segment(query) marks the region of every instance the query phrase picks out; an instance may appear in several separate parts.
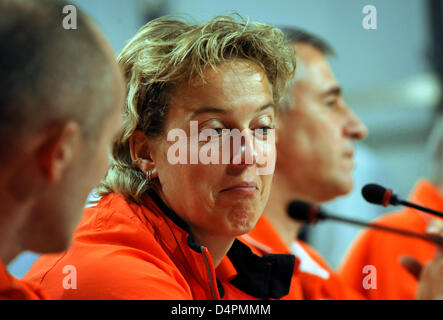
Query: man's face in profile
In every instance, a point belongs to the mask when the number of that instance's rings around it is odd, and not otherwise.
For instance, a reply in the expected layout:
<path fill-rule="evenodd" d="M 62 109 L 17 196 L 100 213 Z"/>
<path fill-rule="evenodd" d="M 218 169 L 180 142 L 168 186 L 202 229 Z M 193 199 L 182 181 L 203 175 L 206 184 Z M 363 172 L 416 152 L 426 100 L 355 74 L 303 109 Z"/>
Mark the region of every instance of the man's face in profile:
<path fill-rule="evenodd" d="M 104 101 L 110 101 L 98 106 L 91 103 L 90 108 L 103 108 L 104 115 L 99 116 L 93 123 L 94 127 L 89 129 L 93 132 L 90 136 L 84 134 L 85 128 L 81 128 L 80 140 L 70 152 L 70 162 L 59 179 L 53 182 L 35 206 L 30 222 L 26 228 L 25 247 L 41 253 L 62 251 L 68 247 L 72 238 L 72 234 L 82 215 L 88 194 L 93 190 L 105 176 L 109 164 L 108 159 L 109 149 L 115 136 L 120 132 L 122 119 L 121 118 L 125 95 L 123 77 L 110 46 L 101 34 L 97 32 L 97 36 L 102 44 L 107 56 L 106 62 L 108 66 L 111 80 L 111 84 L 107 90 L 111 98 Z"/>
<path fill-rule="evenodd" d="M 66 231 L 70 237 L 82 214 L 86 199 L 88 195 L 99 183 L 105 177 L 109 164 L 108 154 L 113 141 L 121 130 L 122 122 L 122 112 L 124 104 L 125 91 L 123 77 L 112 50 L 107 42 L 101 34 L 97 34 L 98 39 L 100 40 L 108 56 L 108 62 L 113 84 L 109 89 L 109 93 L 113 98 L 108 100 L 110 105 L 100 106 L 107 110 L 105 115 L 101 119 L 97 119 L 97 127 L 94 139 L 92 142 L 87 141 L 82 147 L 72 169 L 73 174 L 77 172 L 76 176 L 68 175 L 64 182 L 70 190 L 72 195 L 72 199 L 64 204 L 68 210 L 72 212 L 70 216 L 65 216 L 66 220 Z M 100 107 L 92 105 L 91 108 Z"/>
<path fill-rule="evenodd" d="M 324 55 L 318 50 L 310 45 L 304 44 L 294 44 L 298 60 L 295 83 L 289 89 L 290 96 L 289 109 L 281 112 L 278 146 L 277 168 L 283 174 L 291 178 L 291 191 L 307 200 L 320 202 L 329 200 L 335 197 L 350 192 L 353 184 L 352 174 L 354 150 L 353 141 L 363 139 L 367 134 L 367 129 L 351 110 L 347 106 L 343 99 L 341 90 Z"/>

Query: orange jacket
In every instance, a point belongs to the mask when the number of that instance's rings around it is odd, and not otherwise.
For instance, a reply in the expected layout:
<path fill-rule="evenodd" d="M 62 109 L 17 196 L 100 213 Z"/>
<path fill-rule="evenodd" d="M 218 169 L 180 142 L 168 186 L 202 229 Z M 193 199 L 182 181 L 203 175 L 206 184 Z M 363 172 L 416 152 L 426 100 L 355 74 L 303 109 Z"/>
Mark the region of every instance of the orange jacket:
<path fill-rule="evenodd" d="M 416 257 L 423 265 L 435 256 L 436 246 L 429 242 L 414 238 L 389 233 L 372 229 L 368 229 L 361 233 L 347 254 L 338 272 L 344 281 L 369 299 L 396 299 L 403 300 L 414 299 L 417 288 L 417 281 L 399 264 L 399 257 L 407 255 Z M 377 223 L 420 233 L 426 233 L 429 223 L 433 216 L 406 207 L 403 211 L 389 214 L 378 219 Z M 423 205 L 443 212 L 443 198 L 435 187 L 426 181 L 422 180 L 417 185 L 412 194 L 411 202 Z M 364 266 L 375 266 L 374 272 L 367 270 L 363 273 Z"/>
<path fill-rule="evenodd" d="M 0 261 L 0 300 L 39 300 L 48 299 L 47 294 L 37 285 L 32 283 L 17 279 L 9 274 L 1 260 Z"/>
<path fill-rule="evenodd" d="M 240 237 L 253 248 L 262 254 L 277 253 L 295 254 L 298 262 L 296 269 L 293 274 L 291 292 L 298 292 L 299 298 L 308 300 L 331 299 L 363 299 L 363 297 L 346 286 L 318 253 L 307 244 L 302 241 L 298 240 L 294 243 L 291 249 L 289 249 L 265 215 L 262 215 L 253 230 L 249 234 Z"/>
<path fill-rule="evenodd" d="M 88 208 L 75 232 L 71 249 L 60 255 L 45 255 L 38 259 L 24 278 L 41 284 L 54 299 L 220 299 L 224 294 L 224 287 L 234 287 L 229 281 L 235 284 L 236 291 L 229 289 L 229 297 L 234 299 L 278 298 L 288 293 L 295 259 L 288 255 L 273 255 L 261 258 L 253 254 L 249 248 L 236 239 L 231 249 L 215 271 L 208 249 L 195 243 L 186 222 L 164 204 L 154 192 L 146 198 L 146 205 L 142 206 L 128 201 L 116 194 L 110 194 L 100 200 L 96 206 Z"/>

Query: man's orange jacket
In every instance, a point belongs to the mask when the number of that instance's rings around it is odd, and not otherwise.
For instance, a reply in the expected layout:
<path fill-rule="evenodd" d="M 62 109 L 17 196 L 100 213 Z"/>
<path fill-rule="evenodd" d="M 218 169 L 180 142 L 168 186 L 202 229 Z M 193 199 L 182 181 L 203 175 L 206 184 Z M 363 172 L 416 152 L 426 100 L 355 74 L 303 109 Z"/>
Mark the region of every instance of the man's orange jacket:
<path fill-rule="evenodd" d="M 316 251 L 303 241 L 297 240 L 293 243 L 292 248 L 288 248 L 280 236 L 265 215 L 262 215 L 253 230 L 245 236 L 239 237 L 255 251 L 262 254 L 279 253 L 294 254 L 299 262 L 294 272 L 292 281 L 293 291 L 299 290 L 302 299 L 311 300 L 322 300 L 326 299 L 341 300 L 356 300 L 363 299 L 363 297 L 343 283 L 336 273 L 332 270 L 323 258 Z"/>
<path fill-rule="evenodd" d="M 281 255 L 271 254 L 260 257 L 256 255 L 245 245 L 236 239 L 227 255 L 215 271 L 209 252 L 206 247 L 195 243 L 186 222 L 164 204 L 153 191 L 146 199 L 146 205 L 142 206 L 125 200 L 121 195 L 110 194 L 102 198 L 96 206 L 88 208 L 74 234 L 72 246 L 64 254 L 44 255 L 38 259 L 24 278 L 40 284 L 53 299 L 244 299 L 276 299 L 284 297 L 289 299 L 297 294 L 289 290 L 296 261 L 293 255 Z"/>
<path fill-rule="evenodd" d="M 415 298 L 418 284 L 414 277 L 405 270 L 399 263 L 399 258 L 403 256 L 413 256 L 423 264 L 434 258 L 437 246 L 427 241 L 372 229 L 368 229 L 361 233 L 356 241 L 347 254 L 338 273 L 347 284 L 369 299 L 392 299 L 407 300 Z M 406 208 L 402 211 L 389 214 L 377 220 L 378 224 L 399 228 L 423 234 L 427 232 L 431 222 L 441 221 L 441 219 L 435 220 L 433 216 L 410 208 Z M 411 202 L 443 212 L 443 198 L 438 190 L 429 182 L 422 180 L 417 185 L 411 196 Z"/>
<path fill-rule="evenodd" d="M 4 265 L 0 259 L 0 300 L 39 300 L 48 299 L 48 297 L 44 291 L 37 285 L 33 283 L 17 279 L 8 273 Z"/>

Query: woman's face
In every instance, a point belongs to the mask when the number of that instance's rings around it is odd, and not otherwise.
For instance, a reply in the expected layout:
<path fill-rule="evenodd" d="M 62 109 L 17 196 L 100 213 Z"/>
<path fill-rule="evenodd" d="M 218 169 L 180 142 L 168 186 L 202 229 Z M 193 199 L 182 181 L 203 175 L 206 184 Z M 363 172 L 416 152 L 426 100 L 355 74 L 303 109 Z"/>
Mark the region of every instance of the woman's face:
<path fill-rule="evenodd" d="M 217 71 L 209 68 L 204 71 L 205 81 L 200 79 L 180 85 L 173 90 L 169 112 L 166 119 L 164 135 L 155 140 L 151 155 L 158 173 L 160 195 L 167 205 L 188 222 L 196 239 L 202 241 L 207 236 L 233 237 L 249 232 L 253 227 L 262 213 L 269 195 L 275 162 L 275 140 L 271 138 L 274 130 L 269 130 L 266 137 L 266 129 L 275 127 L 274 105 L 271 86 L 264 71 L 253 62 L 237 59 L 220 65 Z M 175 129 L 183 130 L 187 137 L 180 151 L 185 151 L 185 163 L 173 163 L 171 146 L 177 146 L 178 140 L 166 138 Z M 222 140 L 222 129 L 236 129 L 245 134 L 245 138 L 237 145 L 231 139 Z M 211 156 L 216 155 L 216 149 L 220 153 L 212 159 L 212 164 L 202 164 L 202 153 Z M 268 155 L 267 162 L 257 161 L 257 154 Z M 207 141 L 198 141 L 199 133 L 201 138 L 204 132 Z M 273 169 L 259 172 L 265 167 Z M 256 129 L 261 129 L 264 134 L 260 134 Z M 225 142 L 230 140 L 230 148 Z"/>

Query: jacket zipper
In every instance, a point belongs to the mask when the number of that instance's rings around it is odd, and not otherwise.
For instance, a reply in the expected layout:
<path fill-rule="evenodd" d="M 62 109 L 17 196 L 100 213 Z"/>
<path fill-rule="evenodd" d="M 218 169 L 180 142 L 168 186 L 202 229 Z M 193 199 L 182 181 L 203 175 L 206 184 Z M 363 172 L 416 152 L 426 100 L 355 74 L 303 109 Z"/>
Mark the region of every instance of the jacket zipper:
<path fill-rule="evenodd" d="M 211 266 L 209 262 L 210 259 L 212 263 L 212 259 L 208 258 L 209 253 L 206 247 L 202 246 L 200 246 L 200 248 L 202 255 L 203 256 L 207 271 L 209 283 L 210 288 L 213 301 L 214 300 L 218 300 L 220 299 L 218 295 L 216 294 L 214 285 L 213 281 L 214 275 L 213 275 Z"/>

